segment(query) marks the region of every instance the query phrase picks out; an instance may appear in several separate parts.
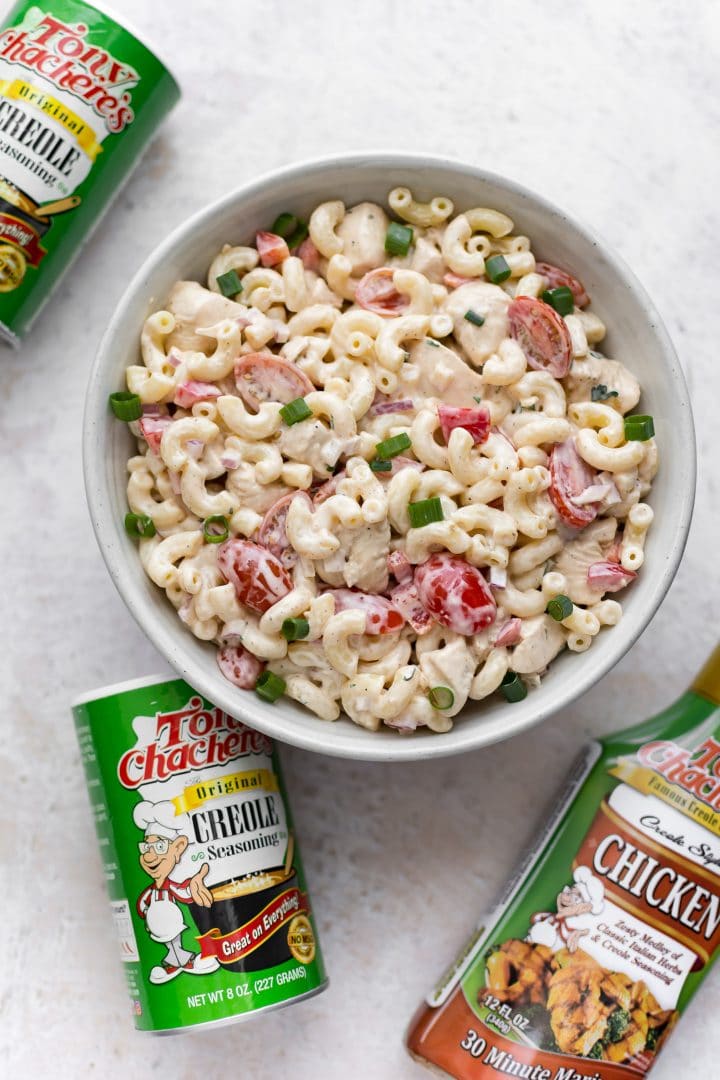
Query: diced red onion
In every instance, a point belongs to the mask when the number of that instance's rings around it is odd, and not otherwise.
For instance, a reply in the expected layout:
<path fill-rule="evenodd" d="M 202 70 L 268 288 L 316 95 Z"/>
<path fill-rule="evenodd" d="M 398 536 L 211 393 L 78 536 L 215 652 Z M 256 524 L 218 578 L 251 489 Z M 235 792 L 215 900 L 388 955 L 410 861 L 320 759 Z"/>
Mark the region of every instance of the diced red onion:
<path fill-rule="evenodd" d="M 403 399 L 395 401 L 388 401 L 379 403 L 372 406 L 370 410 L 371 415 L 380 415 L 392 413 L 412 411 L 415 407 L 414 403 L 412 399 Z"/>
<path fill-rule="evenodd" d="M 237 451 L 227 450 L 221 456 L 220 461 L 224 468 L 228 470 L 234 470 L 238 468 L 242 460 L 242 456 Z"/>
<path fill-rule="evenodd" d="M 493 644 L 497 647 L 504 647 L 516 644 L 521 640 L 522 620 L 514 616 L 506 622 L 501 628 Z"/>
<path fill-rule="evenodd" d="M 188 439 L 185 443 L 186 448 L 192 457 L 197 459 L 201 456 L 204 446 L 203 440 L 193 439 Z"/>

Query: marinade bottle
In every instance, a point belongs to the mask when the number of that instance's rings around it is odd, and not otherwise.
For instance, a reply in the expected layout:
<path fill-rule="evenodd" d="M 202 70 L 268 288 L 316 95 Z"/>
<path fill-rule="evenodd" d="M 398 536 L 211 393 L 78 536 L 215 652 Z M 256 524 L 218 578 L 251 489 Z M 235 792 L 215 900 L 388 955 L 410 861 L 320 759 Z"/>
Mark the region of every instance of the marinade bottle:
<path fill-rule="evenodd" d="M 460 1080 L 479 1080 L 506 1075 L 534 1080 L 619 1080 L 647 1074 L 717 956 L 720 932 L 720 646 L 685 694 L 654 718 L 592 744 L 583 752 L 546 826 L 505 894 L 416 1014 L 406 1040 L 412 1056 Z"/>

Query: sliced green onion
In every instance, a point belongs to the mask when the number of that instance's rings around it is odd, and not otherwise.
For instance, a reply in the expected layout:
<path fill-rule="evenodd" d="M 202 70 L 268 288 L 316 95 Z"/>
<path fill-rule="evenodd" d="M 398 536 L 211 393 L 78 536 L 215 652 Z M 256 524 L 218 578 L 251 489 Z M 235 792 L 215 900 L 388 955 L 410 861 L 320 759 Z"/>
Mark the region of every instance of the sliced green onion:
<path fill-rule="evenodd" d="M 148 538 L 153 537 L 156 533 L 156 529 L 152 520 L 148 515 L 140 515 L 130 512 L 125 515 L 124 523 L 125 529 L 129 536 L 136 538 Z"/>
<path fill-rule="evenodd" d="M 273 703 L 284 694 L 286 687 L 286 683 L 284 679 L 269 670 L 265 670 L 258 678 L 255 684 L 255 690 L 259 697 L 266 701 Z"/>
<path fill-rule="evenodd" d="M 282 212 L 275 220 L 270 230 L 274 234 L 286 239 L 292 235 L 297 228 L 299 223 L 297 218 L 292 214 L 288 212 Z"/>
<path fill-rule="evenodd" d="M 289 643 L 298 640 L 308 637 L 309 632 L 309 623 L 305 618 L 299 617 L 288 618 L 283 621 L 281 628 L 281 634 Z"/>
<path fill-rule="evenodd" d="M 428 345 L 432 347 L 440 347 L 440 343 L 435 339 L 431 337 L 427 337 L 425 340 Z"/>
<path fill-rule="evenodd" d="M 115 416 L 121 420 L 128 422 L 138 419 L 142 416 L 142 404 L 138 395 L 130 392 L 119 392 L 109 395 L 109 404 Z"/>
<path fill-rule="evenodd" d="M 307 225 L 301 221 L 298 226 L 291 236 L 288 237 L 286 241 L 289 249 L 293 250 L 300 246 L 309 235 L 309 231 Z"/>
<path fill-rule="evenodd" d="M 485 275 L 491 282 L 498 284 L 510 277 L 511 271 L 506 260 L 503 255 L 494 255 L 485 261 Z"/>
<path fill-rule="evenodd" d="M 455 698 L 454 692 L 448 686 L 436 686 L 429 691 L 427 696 L 430 703 L 433 708 L 439 710 L 447 710 L 453 706 Z"/>
<path fill-rule="evenodd" d="M 222 515 L 211 515 L 204 521 L 203 528 L 203 536 L 208 543 L 218 544 L 223 542 L 228 539 L 229 533 L 229 524 L 226 518 Z"/>
<path fill-rule="evenodd" d="M 395 222 L 391 222 L 388 227 L 385 240 L 385 250 L 392 255 L 406 256 L 413 241 L 413 229 L 409 226 Z"/>
<path fill-rule="evenodd" d="M 394 457 L 403 451 L 411 448 L 411 440 L 408 434 L 404 432 L 381 442 L 376 445 L 376 451 L 378 458 L 387 459 Z"/>
<path fill-rule="evenodd" d="M 609 400 L 610 398 L 619 396 L 618 391 L 614 390 L 609 390 L 605 384 L 597 384 L 591 388 L 591 400 L 594 402 Z"/>
<path fill-rule="evenodd" d="M 308 405 L 304 398 L 300 397 L 283 406 L 280 410 L 280 416 L 289 427 L 312 416 L 312 411 Z"/>
<path fill-rule="evenodd" d="M 559 594 L 548 602 L 546 607 L 546 611 L 555 621 L 560 622 L 570 616 L 573 610 L 573 603 L 567 595 Z"/>
<path fill-rule="evenodd" d="M 222 294 L 226 297 L 231 297 L 241 292 L 243 287 L 240 278 L 235 270 L 232 269 L 216 277 L 216 282 Z"/>
<path fill-rule="evenodd" d="M 655 435 L 653 416 L 636 414 L 627 416 L 624 419 L 625 438 L 629 441 L 646 441 Z"/>
<path fill-rule="evenodd" d="M 517 673 L 509 671 L 502 680 L 500 689 L 508 702 L 517 702 L 522 700 L 528 695 L 527 687 Z"/>
<path fill-rule="evenodd" d="M 377 472 L 387 472 L 392 470 L 392 462 L 388 460 L 372 459 L 369 464 L 372 471 Z"/>
<path fill-rule="evenodd" d="M 444 514 L 440 498 L 434 497 L 432 498 L 408 504 L 408 514 L 410 521 L 412 527 L 417 528 L 436 522 L 444 520 Z"/>
<path fill-rule="evenodd" d="M 552 306 L 556 312 L 562 316 L 572 314 L 574 307 L 574 299 L 572 291 L 568 286 L 558 286 L 558 287 L 544 291 L 541 296 L 542 300 Z"/>
<path fill-rule="evenodd" d="M 484 325 L 485 319 L 484 317 L 472 309 L 468 309 L 464 316 L 464 319 L 476 326 L 480 327 Z"/>

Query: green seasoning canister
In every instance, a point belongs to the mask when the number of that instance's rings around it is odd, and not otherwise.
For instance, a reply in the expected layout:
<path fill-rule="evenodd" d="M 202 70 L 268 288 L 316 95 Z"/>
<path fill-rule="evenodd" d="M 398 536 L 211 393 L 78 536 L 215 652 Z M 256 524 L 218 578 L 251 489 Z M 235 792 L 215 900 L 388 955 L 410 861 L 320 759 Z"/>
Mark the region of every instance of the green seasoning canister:
<path fill-rule="evenodd" d="M 95 818 L 121 956 L 137 1028 L 163 1034 L 214 1023 L 228 1023 L 311 996 L 325 988 L 327 981 L 279 764 L 272 741 L 210 704 L 181 680 L 156 677 L 100 690 L 74 703 L 73 712 Z"/>
<path fill-rule="evenodd" d="M 48 0 L 40 6 L 21 0 L 11 9 L 0 30 L 0 337 L 17 344 L 139 158 L 160 123 L 180 98 L 179 86 L 162 62 L 135 36 L 102 11 L 81 0 Z"/>

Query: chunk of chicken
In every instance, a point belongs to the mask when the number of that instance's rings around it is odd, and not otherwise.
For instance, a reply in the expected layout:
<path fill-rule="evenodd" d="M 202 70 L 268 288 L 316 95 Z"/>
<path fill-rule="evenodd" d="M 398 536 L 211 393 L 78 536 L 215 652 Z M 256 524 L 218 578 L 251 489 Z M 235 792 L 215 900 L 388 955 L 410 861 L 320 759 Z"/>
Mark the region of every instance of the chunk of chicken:
<path fill-rule="evenodd" d="M 617 530 L 617 522 L 615 518 L 610 517 L 597 519 L 589 525 L 573 540 L 566 544 L 556 557 L 555 569 L 566 578 L 566 593 L 575 604 L 594 604 L 602 599 L 603 592 L 593 588 L 588 584 L 587 573 L 590 566 L 605 559 L 606 553 L 613 541 Z"/>
<path fill-rule="evenodd" d="M 475 371 L 453 350 L 441 344 L 424 339 L 410 344 L 409 359 L 402 367 L 398 375 L 397 397 L 437 397 L 446 404 L 471 407 L 474 403 L 474 397 L 481 397 L 485 391 L 481 375 Z"/>
<path fill-rule="evenodd" d="M 365 592 L 375 593 L 382 592 L 387 588 L 389 579 L 387 565 L 390 542 L 390 526 L 386 520 L 378 523 L 366 525 L 358 529 L 340 528 L 336 534 L 340 541 L 340 549 L 328 558 L 316 562 L 315 566 L 318 576 L 331 585 L 337 587 L 356 587 Z"/>
<path fill-rule="evenodd" d="M 519 674 L 530 674 L 543 671 L 564 647 L 566 640 L 561 626 L 546 613 L 523 620 L 521 641 L 514 647 L 510 659 L 510 668 Z"/>
<path fill-rule="evenodd" d="M 179 281 L 173 286 L 168 297 L 167 308 L 175 317 L 176 327 L 167 339 L 168 347 L 209 353 L 217 347 L 217 339 L 195 332 L 197 327 L 210 327 L 224 319 L 242 317 L 247 311 L 246 307 L 206 288 L 194 281 Z"/>
<path fill-rule="evenodd" d="M 564 382 L 568 403 L 590 400 L 593 386 L 604 385 L 608 391 L 617 391 L 619 397 L 608 399 L 607 404 L 616 405 L 624 415 L 637 405 L 641 390 L 638 380 L 621 362 L 603 357 L 599 354 L 589 354 L 581 359 L 575 359 L 569 373 Z"/>
<path fill-rule="evenodd" d="M 326 480 L 341 456 L 354 452 L 357 439 L 341 439 L 318 418 L 282 428 L 276 444 L 285 457 L 297 462 L 310 465 L 317 477 Z"/>
<path fill-rule="evenodd" d="M 369 202 L 363 202 L 349 210 L 336 231 L 343 243 L 343 254 L 351 263 L 353 277 L 360 277 L 372 269 L 385 265 L 386 257 L 384 244 L 389 220 L 380 206 Z"/>
<path fill-rule="evenodd" d="M 454 694 L 454 701 L 452 707 L 442 711 L 446 716 L 455 716 L 467 701 L 476 666 L 475 657 L 464 640 L 459 639 L 439 649 L 423 653 L 419 660 L 419 666 L 429 688 L 437 686 L 446 686 L 451 688 Z"/>
<path fill-rule="evenodd" d="M 453 319 L 454 333 L 462 348 L 472 363 L 477 367 L 481 366 L 497 349 L 509 333 L 507 309 L 511 298 L 498 286 L 484 282 L 470 282 L 459 287 L 451 292 L 443 303 L 443 310 Z M 483 326 L 478 326 L 464 318 L 469 309 L 484 319 Z"/>
<path fill-rule="evenodd" d="M 255 468 L 251 463 L 243 462 L 238 468 L 229 472 L 226 485 L 227 489 L 237 500 L 237 506 L 243 509 L 250 509 L 262 515 L 281 498 L 292 490 L 281 483 L 259 484 L 255 477 Z"/>
<path fill-rule="evenodd" d="M 431 283 L 442 284 L 445 267 L 440 249 L 434 243 L 423 237 L 418 237 L 411 252 L 410 269 L 423 274 Z"/>

